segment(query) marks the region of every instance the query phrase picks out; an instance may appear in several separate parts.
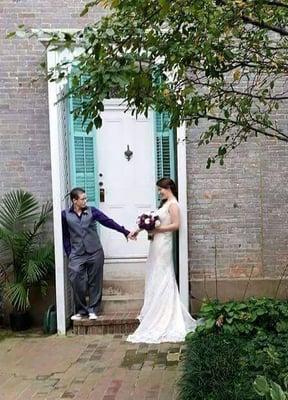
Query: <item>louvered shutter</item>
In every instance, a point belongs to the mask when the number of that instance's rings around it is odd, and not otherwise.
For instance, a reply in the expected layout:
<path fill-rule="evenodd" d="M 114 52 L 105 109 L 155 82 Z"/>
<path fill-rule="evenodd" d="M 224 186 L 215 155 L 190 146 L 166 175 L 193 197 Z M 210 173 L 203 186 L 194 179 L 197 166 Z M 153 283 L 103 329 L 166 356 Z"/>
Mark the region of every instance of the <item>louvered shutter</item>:
<path fill-rule="evenodd" d="M 98 193 L 96 190 L 97 169 L 96 150 L 96 133 L 94 128 L 88 135 L 86 132 L 86 128 L 89 121 L 86 121 L 82 128 L 82 117 L 74 118 L 73 114 L 70 114 L 70 118 L 71 146 L 70 145 L 71 153 L 71 185 L 74 187 L 82 187 L 86 192 L 88 199 L 88 204 L 94 206 L 98 206 Z M 82 99 L 71 97 L 70 102 L 70 111 L 81 106 Z"/>
<path fill-rule="evenodd" d="M 174 158 L 175 151 L 173 130 L 169 128 L 169 113 L 160 113 L 156 112 L 155 115 L 156 144 L 156 164 L 157 168 L 156 172 L 157 180 L 164 177 L 169 178 L 175 180 L 175 156 Z"/>
<path fill-rule="evenodd" d="M 176 168 L 176 162 L 175 157 L 176 153 L 175 142 L 175 136 L 173 130 L 169 128 L 169 113 L 157 113 L 156 111 L 155 116 L 156 150 L 156 174 L 157 180 L 163 178 L 172 178 L 175 182 Z M 173 257 L 175 273 L 176 278 L 178 282 L 178 234 L 174 232 L 173 239 Z M 160 202 L 160 197 L 158 193 L 156 198 L 158 205 Z"/>

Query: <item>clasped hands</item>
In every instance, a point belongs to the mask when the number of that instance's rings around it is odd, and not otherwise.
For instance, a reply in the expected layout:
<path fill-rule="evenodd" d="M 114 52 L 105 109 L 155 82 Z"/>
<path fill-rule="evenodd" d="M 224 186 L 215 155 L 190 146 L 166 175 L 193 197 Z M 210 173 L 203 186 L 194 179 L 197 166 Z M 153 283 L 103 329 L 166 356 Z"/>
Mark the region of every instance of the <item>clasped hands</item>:
<path fill-rule="evenodd" d="M 134 230 L 130 231 L 130 232 L 127 237 L 127 240 L 131 240 L 136 241 L 137 239 L 138 233 L 139 235 L 140 230 L 136 230 L 138 229 Z"/>
<path fill-rule="evenodd" d="M 131 240 L 136 241 L 137 239 L 138 234 L 141 232 L 141 229 L 135 229 L 137 230 L 132 230 L 127 237 L 127 240 Z M 156 235 L 154 234 L 159 233 L 159 229 L 156 228 L 152 231 L 148 231 L 153 235 Z"/>

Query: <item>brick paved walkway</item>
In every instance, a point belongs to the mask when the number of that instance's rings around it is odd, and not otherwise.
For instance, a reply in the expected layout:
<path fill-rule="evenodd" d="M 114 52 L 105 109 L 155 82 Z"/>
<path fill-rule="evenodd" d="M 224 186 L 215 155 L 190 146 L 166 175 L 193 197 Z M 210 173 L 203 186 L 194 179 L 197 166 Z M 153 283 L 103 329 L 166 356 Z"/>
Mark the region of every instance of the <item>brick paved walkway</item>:
<path fill-rule="evenodd" d="M 136 345 L 126 343 L 124 335 L 88 336 L 75 336 L 59 337 L 55 336 L 41 337 L 28 335 L 27 337 L 12 337 L 0 342 L 0 400 L 72 399 L 103 400 L 165 400 L 176 399 L 177 387 L 176 382 L 180 372 L 179 359 L 183 350 L 182 344 Z"/>

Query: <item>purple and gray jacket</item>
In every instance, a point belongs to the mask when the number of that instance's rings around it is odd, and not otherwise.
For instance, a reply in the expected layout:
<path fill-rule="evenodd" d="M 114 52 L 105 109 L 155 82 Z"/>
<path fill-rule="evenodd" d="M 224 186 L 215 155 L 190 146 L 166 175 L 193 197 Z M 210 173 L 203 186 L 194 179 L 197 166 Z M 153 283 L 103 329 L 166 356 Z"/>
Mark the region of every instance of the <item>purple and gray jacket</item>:
<path fill-rule="evenodd" d="M 97 233 L 96 222 L 98 222 L 102 225 L 110 229 L 115 230 L 123 234 L 127 237 L 130 232 L 123 226 L 121 226 L 98 209 L 94 207 L 88 207 L 82 212 L 80 216 L 75 212 L 73 206 L 70 208 L 62 211 L 62 221 L 63 243 L 64 249 L 68 257 L 69 256 L 78 256 L 86 253 L 91 254 L 93 253 L 102 247 Z"/>

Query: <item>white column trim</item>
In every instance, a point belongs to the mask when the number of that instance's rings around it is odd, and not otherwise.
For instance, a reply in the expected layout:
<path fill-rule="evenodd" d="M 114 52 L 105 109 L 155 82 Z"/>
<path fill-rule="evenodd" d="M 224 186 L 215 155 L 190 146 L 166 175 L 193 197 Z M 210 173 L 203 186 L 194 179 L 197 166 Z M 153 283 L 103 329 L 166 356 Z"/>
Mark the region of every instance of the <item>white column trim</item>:
<path fill-rule="evenodd" d="M 65 302 L 66 298 L 65 289 L 65 281 L 62 236 L 61 211 L 61 189 L 60 158 L 60 149 L 59 128 L 56 102 L 57 100 L 57 84 L 54 82 L 48 82 L 49 121 L 50 135 L 51 168 L 52 180 L 53 215 L 54 246 L 55 262 L 56 299 L 57 319 L 57 333 L 62 335 L 66 334 L 66 307 Z M 49 69 L 56 65 L 57 55 L 55 51 L 51 51 L 47 50 L 47 65 Z"/>
<path fill-rule="evenodd" d="M 187 194 L 187 175 L 186 152 L 186 126 L 184 122 L 177 130 L 177 159 L 178 181 L 178 196 L 181 212 L 181 223 L 179 233 L 179 288 L 181 300 L 185 307 L 189 310 L 189 287 L 188 242 L 188 227 Z"/>

